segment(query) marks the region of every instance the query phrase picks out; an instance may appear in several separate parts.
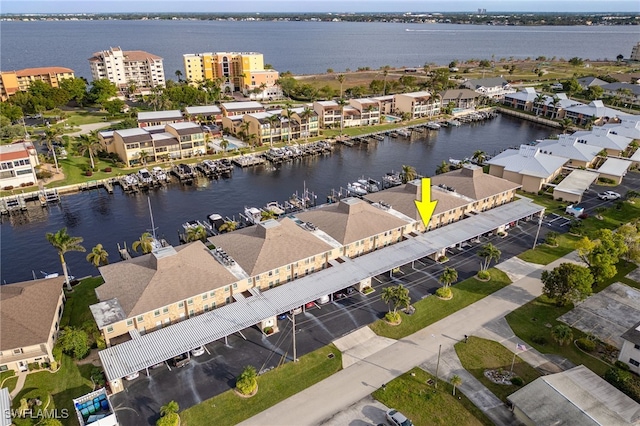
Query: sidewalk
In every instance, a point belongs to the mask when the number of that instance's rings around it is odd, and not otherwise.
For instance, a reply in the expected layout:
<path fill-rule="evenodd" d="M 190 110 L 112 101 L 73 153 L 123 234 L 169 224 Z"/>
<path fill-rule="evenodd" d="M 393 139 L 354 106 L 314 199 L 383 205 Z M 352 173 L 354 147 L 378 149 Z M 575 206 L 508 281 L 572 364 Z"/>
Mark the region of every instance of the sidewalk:
<path fill-rule="evenodd" d="M 16 385 L 14 389 L 10 394 L 11 399 L 14 399 L 22 389 L 25 383 L 27 372 L 17 372 L 16 377 L 17 375 L 18 379 Z"/>
<path fill-rule="evenodd" d="M 576 258 L 571 254 L 524 276 L 512 284 L 457 312 L 417 332 L 360 361 L 305 390 L 245 421 L 240 425 L 291 425 L 304 423 L 311 425 L 322 424 L 324 420 L 331 417 L 362 399 L 381 386 L 416 366 L 422 365 L 435 366 L 439 345 L 446 354 L 453 350 L 453 345 L 462 339 L 464 335 L 480 335 L 485 328 L 508 313 L 539 296 L 542 291 L 542 284 L 539 279 L 542 269 L 550 270 L 564 262 L 572 261 Z M 482 405 L 486 414 L 494 421 L 503 417 L 504 412 L 495 401 L 481 389 L 475 387 L 473 380 L 459 370 L 457 356 L 454 362 L 450 356 L 444 363 L 441 355 L 441 366 L 448 369 L 450 375 L 454 371 L 466 380 L 467 388 L 463 383 L 462 390 L 476 396 L 475 400 L 487 400 Z"/>

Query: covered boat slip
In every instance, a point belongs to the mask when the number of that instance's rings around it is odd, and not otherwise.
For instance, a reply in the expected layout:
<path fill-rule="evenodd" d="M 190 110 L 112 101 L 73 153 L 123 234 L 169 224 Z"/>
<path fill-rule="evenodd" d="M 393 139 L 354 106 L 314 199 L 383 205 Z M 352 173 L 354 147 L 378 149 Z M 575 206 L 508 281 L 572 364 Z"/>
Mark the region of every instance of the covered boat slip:
<path fill-rule="evenodd" d="M 195 348 L 226 337 L 275 316 L 317 299 L 419 259 L 436 254 L 456 245 L 493 231 L 507 224 L 542 213 L 545 208 L 525 199 L 521 199 L 462 220 L 353 259 L 341 258 L 331 261 L 330 267 L 263 292 L 252 288 L 250 297 L 239 297 L 232 303 L 144 335 L 134 334 L 131 340 L 100 351 L 99 355 L 108 380 L 113 382 L 127 375 L 143 370 Z"/>

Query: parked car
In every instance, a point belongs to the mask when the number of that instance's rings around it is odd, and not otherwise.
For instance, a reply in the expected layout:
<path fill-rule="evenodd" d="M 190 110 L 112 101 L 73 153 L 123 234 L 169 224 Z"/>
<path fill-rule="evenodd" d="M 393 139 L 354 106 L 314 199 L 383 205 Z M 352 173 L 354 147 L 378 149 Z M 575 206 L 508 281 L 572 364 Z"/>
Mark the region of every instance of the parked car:
<path fill-rule="evenodd" d="M 297 307 L 290 311 L 290 312 L 292 315 L 296 315 L 302 313 L 302 307 Z"/>
<path fill-rule="evenodd" d="M 386 412 L 386 417 L 389 422 L 395 426 L 413 426 L 413 423 L 405 416 L 401 413 L 394 409 L 391 409 Z"/>
<path fill-rule="evenodd" d="M 305 304 L 305 308 L 308 309 L 313 308 L 315 305 L 316 307 L 315 302 L 311 301 L 313 302 L 309 302 Z"/>
<path fill-rule="evenodd" d="M 182 367 L 189 364 L 190 362 L 190 358 L 188 353 L 184 353 L 182 354 L 177 356 L 173 358 L 172 358 L 171 362 L 172 366 L 177 367 Z"/>
<path fill-rule="evenodd" d="M 323 296 L 322 296 L 318 299 L 316 301 L 317 304 L 325 304 L 330 302 L 330 297 L 329 295 L 325 295 Z"/>
<path fill-rule="evenodd" d="M 612 191 L 606 191 L 598 194 L 598 198 L 602 200 L 615 200 L 621 198 L 621 196 L 619 193 Z"/>
<path fill-rule="evenodd" d="M 287 319 L 287 314 L 285 313 L 281 313 L 283 314 L 279 314 L 277 317 L 278 320 L 283 320 Z"/>
<path fill-rule="evenodd" d="M 203 355 L 205 352 L 205 350 L 203 346 L 201 346 L 191 350 L 191 356 L 193 357 L 197 357 Z"/>
<path fill-rule="evenodd" d="M 123 378 L 128 381 L 133 380 L 139 377 L 139 372 L 134 372 L 134 373 L 127 375 Z"/>

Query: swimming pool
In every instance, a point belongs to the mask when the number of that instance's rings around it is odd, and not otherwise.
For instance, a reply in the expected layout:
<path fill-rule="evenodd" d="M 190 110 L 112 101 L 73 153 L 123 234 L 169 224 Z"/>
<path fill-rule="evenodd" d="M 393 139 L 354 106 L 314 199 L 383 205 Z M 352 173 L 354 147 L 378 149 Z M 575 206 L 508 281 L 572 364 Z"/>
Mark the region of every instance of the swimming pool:
<path fill-rule="evenodd" d="M 398 122 L 401 121 L 401 118 L 389 115 L 385 115 L 384 117 L 384 121 L 390 123 Z"/>

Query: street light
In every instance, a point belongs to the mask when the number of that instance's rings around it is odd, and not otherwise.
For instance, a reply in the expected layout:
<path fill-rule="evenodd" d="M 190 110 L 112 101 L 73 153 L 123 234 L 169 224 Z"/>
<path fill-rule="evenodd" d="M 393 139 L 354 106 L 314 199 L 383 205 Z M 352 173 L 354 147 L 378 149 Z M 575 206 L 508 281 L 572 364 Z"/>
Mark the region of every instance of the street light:
<path fill-rule="evenodd" d="M 543 219 L 543 212 L 541 212 L 538 222 L 538 226 L 532 249 L 535 249 L 539 235 L 541 226 Z"/>

